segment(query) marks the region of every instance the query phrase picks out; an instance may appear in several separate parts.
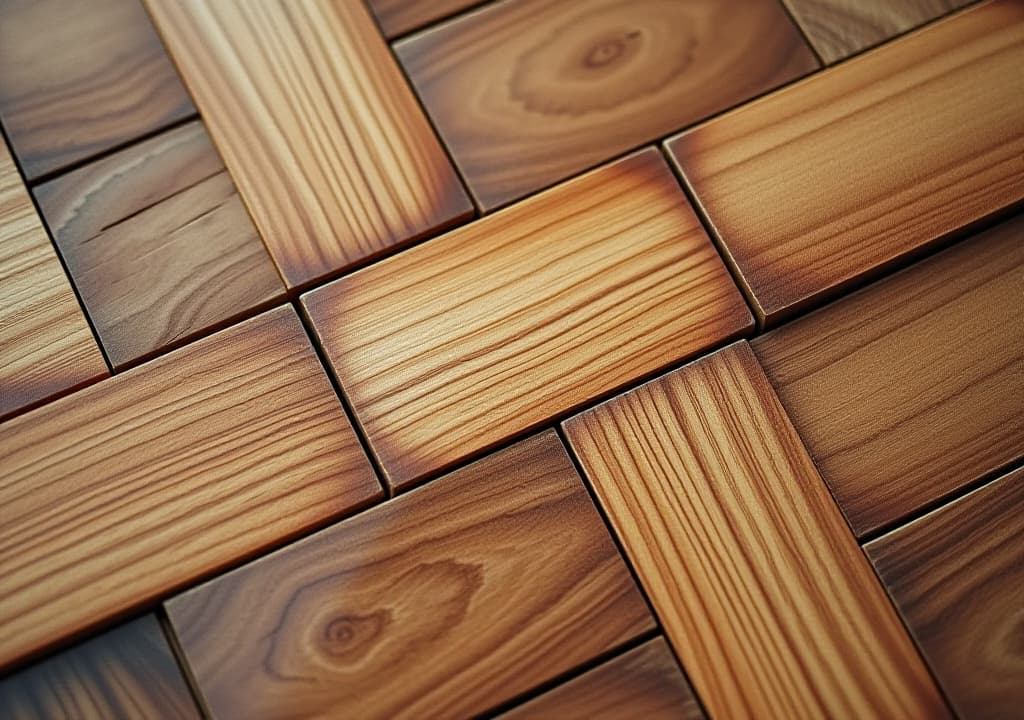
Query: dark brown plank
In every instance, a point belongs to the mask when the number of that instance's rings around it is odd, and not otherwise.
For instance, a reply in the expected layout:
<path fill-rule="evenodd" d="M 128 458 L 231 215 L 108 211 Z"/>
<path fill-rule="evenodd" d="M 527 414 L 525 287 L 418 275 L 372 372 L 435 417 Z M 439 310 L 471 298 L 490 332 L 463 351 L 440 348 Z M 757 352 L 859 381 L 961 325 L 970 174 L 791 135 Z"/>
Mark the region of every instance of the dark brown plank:
<path fill-rule="evenodd" d="M 483 0 L 366 0 L 386 36 L 392 38 L 399 36 L 480 3 Z"/>

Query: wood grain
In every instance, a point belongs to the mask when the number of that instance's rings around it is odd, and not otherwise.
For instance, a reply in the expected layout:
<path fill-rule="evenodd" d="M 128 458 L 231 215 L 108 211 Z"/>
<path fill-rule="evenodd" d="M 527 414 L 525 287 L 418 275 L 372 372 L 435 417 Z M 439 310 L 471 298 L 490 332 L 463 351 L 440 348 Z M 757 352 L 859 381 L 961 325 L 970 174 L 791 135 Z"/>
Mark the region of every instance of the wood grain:
<path fill-rule="evenodd" d="M 0 112 L 15 153 L 29 179 L 34 179 L 129 141 L 191 115 L 195 111 L 139 0 L 91 0 L 87 3 L 58 0 L 0 0 Z"/>
<path fill-rule="evenodd" d="M 750 292 L 761 322 L 774 323 L 872 276 L 877 275 L 1024 198 L 1024 42 L 1024 4 L 1000 1 L 982 4 L 707 123 L 671 141 L 668 146 Z"/>
<path fill-rule="evenodd" d="M 316 332 L 388 480 L 394 487 L 404 487 L 641 377 L 749 329 L 753 318 L 662 157 L 653 149 L 626 158 L 499 213 L 354 274 L 302 297 Z"/>
<path fill-rule="evenodd" d="M 255 309 L 266 307 L 284 297 L 285 287 L 201 123 L 195 121 L 36 187 L 34 192 L 110 360 L 118 368 L 210 332 Z"/>
<path fill-rule="evenodd" d="M 549 430 L 171 600 L 166 607 L 198 684 L 213 715 L 223 717 L 291 718 L 296 716 L 382 718 L 470 717 L 532 688 L 652 628 L 649 612 L 557 436 Z"/>
<path fill-rule="evenodd" d="M 385 35 L 389 38 L 394 38 L 466 9 L 472 6 L 479 4 L 481 0 L 366 0 Z"/>
<path fill-rule="evenodd" d="M 297 287 L 367 260 L 470 217 L 473 209 L 452 167 L 363 3 L 314 0 L 298 3 L 279 0 L 252 3 L 241 0 L 146 0 L 260 232 L 289 287 Z"/>
<path fill-rule="evenodd" d="M 1024 649 L 1020 641 L 1024 618 L 1024 472 L 1020 469 L 864 547 L 956 710 L 964 718 L 1011 718 L 1019 715 L 1024 699 Z"/>
<path fill-rule="evenodd" d="M 492 4 L 395 45 L 396 52 L 440 131 L 478 204 L 487 211 L 547 186 L 816 69 L 818 62 L 779 3 L 772 0 L 690 0 L 593 0 L 587 3 L 514 0 Z"/>
<path fill-rule="evenodd" d="M 565 424 L 567 435 L 629 555 L 679 658 L 711 717 L 943 717 L 948 713 L 919 656 L 748 346 L 743 341 L 577 416 Z"/>
<path fill-rule="evenodd" d="M 0 681 L 0 705 L 7 720 L 108 720 L 112 718 L 197 719 L 201 717 L 159 624 L 154 616 L 147 615 L 62 652 L 30 668 Z"/>
<path fill-rule="evenodd" d="M 0 507 L 4 508 L 0 535 L 0 667 L 123 612 L 153 600 L 200 577 L 324 523 L 381 496 L 380 487 L 293 309 L 284 306 L 8 422 L 0 435 Z"/>
<path fill-rule="evenodd" d="M 856 533 L 863 538 L 1024 456 L 1024 262 L 1024 215 L 1011 220 L 869 288 L 753 341 L 753 347 L 789 414 Z"/>

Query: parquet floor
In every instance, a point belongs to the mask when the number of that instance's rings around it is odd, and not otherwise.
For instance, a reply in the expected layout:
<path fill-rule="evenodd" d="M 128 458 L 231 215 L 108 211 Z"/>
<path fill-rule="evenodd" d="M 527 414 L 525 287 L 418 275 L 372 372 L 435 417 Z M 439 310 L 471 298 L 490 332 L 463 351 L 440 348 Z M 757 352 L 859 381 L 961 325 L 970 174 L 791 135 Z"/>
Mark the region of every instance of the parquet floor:
<path fill-rule="evenodd" d="M 1024 686 L 1024 0 L 0 0 L 0 630 L 0 718 L 103 718 L 1021 718 Z"/>

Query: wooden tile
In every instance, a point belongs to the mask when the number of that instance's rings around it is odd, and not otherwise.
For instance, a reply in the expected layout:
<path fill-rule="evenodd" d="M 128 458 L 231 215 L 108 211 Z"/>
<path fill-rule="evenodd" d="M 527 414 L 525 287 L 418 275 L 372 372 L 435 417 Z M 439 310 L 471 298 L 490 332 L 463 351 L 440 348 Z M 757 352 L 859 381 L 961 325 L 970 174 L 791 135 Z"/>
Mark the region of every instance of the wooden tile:
<path fill-rule="evenodd" d="M 964 718 L 1011 718 L 1019 715 L 1024 699 L 1024 685 L 1021 681 L 1024 664 L 1020 642 L 1024 611 L 1024 471 L 1020 469 L 864 547 L 956 710 Z"/>
<path fill-rule="evenodd" d="M 697 128 L 670 142 L 669 147 L 749 290 L 760 318 L 771 324 L 886 269 L 1024 198 L 1024 73 L 1024 5 L 1017 2 L 993 2 L 979 6 L 836 67 Z"/>
<path fill-rule="evenodd" d="M 751 328 L 752 320 L 748 308 L 660 155 L 653 149 L 632 156 L 312 292 L 302 298 L 327 355 L 391 484 L 401 488 L 644 376 Z"/>
<path fill-rule="evenodd" d="M 219 717 L 470 717 L 532 688 L 652 628 L 653 621 L 586 490 L 553 430 L 504 450 L 171 600 L 166 606 L 187 659 L 212 714 Z"/>
<path fill-rule="evenodd" d="M 7 720 L 106 720 L 110 718 L 201 718 L 157 619 L 149 615 L 114 629 L 0 681 L 0 705 Z"/>
<path fill-rule="evenodd" d="M 496 3 L 397 44 L 396 51 L 480 206 L 487 211 L 547 186 L 816 69 L 819 64 L 782 7 L 773 0 L 694 0 L 684 3 L 661 0 L 595 0 L 586 3 L 510 0 Z"/>
<path fill-rule="evenodd" d="M 678 656 L 711 717 L 942 717 L 948 713 L 920 658 L 747 344 L 743 341 L 577 416 L 565 424 L 567 435 L 629 555 Z"/>
<path fill-rule="evenodd" d="M 0 113 L 14 149 L 28 178 L 34 179 L 139 137 L 190 115 L 195 110 L 139 0 L 91 0 L 87 3 L 62 0 L 0 0 Z"/>
<path fill-rule="evenodd" d="M 1024 215 L 1009 221 L 867 289 L 753 341 L 753 347 L 816 463 L 856 533 L 861 536 L 879 530 L 1024 456 L 1024 293 Z"/>
<path fill-rule="evenodd" d="M 472 207 L 452 167 L 363 3 L 318 0 L 297 4 L 281 0 L 253 3 L 242 0 L 146 0 L 252 216 L 290 288 L 368 260 L 472 216 Z"/>
<path fill-rule="evenodd" d="M 171 131 L 37 187 L 34 193 L 111 361 L 116 368 L 202 335 L 253 309 L 265 307 L 284 297 L 284 285 L 200 122 L 196 122 Z"/>
<path fill-rule="evenodd" d="M 366 0 L 387 38 L 393 38 L 464 10 L 480 3 L 480 0 Z"/>
<path fill-rule="evenodd" d="M 150 601 L 200 577 L 339 516 L 380 496 L 380 487 L 293 309 L 284 306 L 8 422 L 0 435 L 0 507 L 5 508 L 0 543 L 0 667 L 124 611 Z"/>

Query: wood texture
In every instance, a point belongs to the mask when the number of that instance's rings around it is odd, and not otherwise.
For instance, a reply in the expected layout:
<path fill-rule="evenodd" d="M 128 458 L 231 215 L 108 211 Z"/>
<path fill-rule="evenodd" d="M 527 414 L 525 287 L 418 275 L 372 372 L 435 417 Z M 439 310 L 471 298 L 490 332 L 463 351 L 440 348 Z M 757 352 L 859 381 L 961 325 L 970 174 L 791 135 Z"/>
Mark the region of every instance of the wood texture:
<path fill-rule="evenodd" d="M 493 4 L 397 44 L 396 51 L 480 206 L 487 211 L 533 192 L 816 69 L 818 62 L 779 3 L 772 0 L 690 0 L 595 0 L 585 3 L 513 0 Z"/>
<path fill-rule="evenodd" d="M 26 175 L 33 179 L 107 150 L 190 115 L 195 111 L 139 0 L 91 0 L 87 3 L 62 0 L 0 0 L 0 115 Z"/>
<path fill-rule="evenodd" d="M 1024 620 L 1024 480 L 1024 470 L 1017 470 L 957 501 L 867 545 L 866 550 L 959 715 L 966 718 L 1010 718 L 1018 716 L 1024 703 L 1024 649 L 1020 641 Z"/>
<path fill-rule="evenodd" d="M 8 422 L 0 435 L 0 507 L 4 507 L 0 538 L 0 666 L 176 589 L 195 579 L 337 517 L 380 496 L 380 487 L 294 311 L 285 306 Z"/>
<path fill-rule="evenodd" d="M 942 717 L 948 713 L 919 656 L 748 346 L 742 341 L 567 421 L 567 435 L 629 555 L 678 656 L 711 717 Z"/>
<path fill-rule="evenodd" d="M 869 288 L 753 341 L 753 347 L 816 463 L 856 533 L 861 536 L 879 530 L 1024 456 L 1024 216 L 1011 220 Z"/>
<path fill-rule="evenodd" d="M 472 206 L 445 154 L 363 3 L 317 0 L 295 3 L 279 0 L 252 3 L 241 0 L 146 0 L 253 218 L 289 287 L 299 286 L 364 261 L 472 216 Z"/>
<path fill-rule="evenodd" d="M 284 285 L 200 122 L 195 122 L 161 135 L 35 188 L 35 195 L 110 360 L 116 368 L 203 335 L 253 309 L 265 307 L 284 296 Z"/>
<path fill-rule="evenodd" d="M 1024 198 L 1024 3 L 999 1 L 980 5 L 712 121 L 671 141 L 668 145 L 754 300 L 761 321 L 775 322 L 914 255 Z"/>
<path fill-rule="evenodd" d="M 390 483 L 401 488 L 663 367 L 749 329 L 753 323 L 747 306 L 659 153 L 649 150 L 626 158 L 499 213 L 354 274 L 302 297 L 319 338 Z"/>
<path fill-rule="evenodd" d="M 342 717 L 379 718 L 469 717 L 557 676 L 653 627 L 649 612 L 557 436 L 549 430 L 169 601 L 168 611 L 187 658 L 212 714 L 219 717 Z"/>
<path fill-rule="evenodd" d="M 387 38 L 393 38 L 424 26 L 478 4 L 482 0 L 366 0 Z"/>

